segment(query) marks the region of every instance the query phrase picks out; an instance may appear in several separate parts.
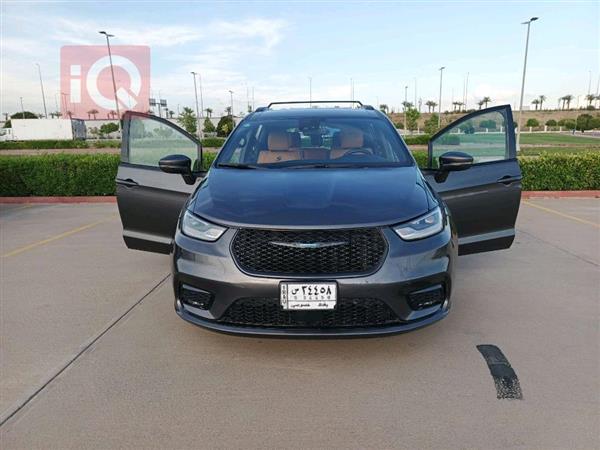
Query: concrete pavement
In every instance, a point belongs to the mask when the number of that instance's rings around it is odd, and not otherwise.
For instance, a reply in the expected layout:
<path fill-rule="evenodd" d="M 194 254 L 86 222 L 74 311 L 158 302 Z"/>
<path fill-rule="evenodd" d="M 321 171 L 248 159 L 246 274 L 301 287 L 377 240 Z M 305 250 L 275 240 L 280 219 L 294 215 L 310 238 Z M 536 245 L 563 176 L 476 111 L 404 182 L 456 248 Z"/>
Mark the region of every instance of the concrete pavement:
<path fill-rule="evenodd" d="M 447 319 L 428 328 L 395 337 L 360 340 L 303 341 L 241 338 L 211 333 L 181 321 L 173 312 L 168 257 L 125 250 L 115 205 L 2 206 L 2 256 L 1 262 L 2 415 L 9 418 L 0 429 L 1 448 L 529 448 L 597 448 L 600 431 L 600 199 L 531 199 L 522 204 L 516 241 L 511 250 L 459 258 L 453 309 Z M 498 400 L 490 371 L 475 346 L 492 343 L 504 352 L 519 377 L 524 400 Z M 34 242 L 49 241 L 23 250 Z M 80 229 L 57 239 L 47 240 Z"/>

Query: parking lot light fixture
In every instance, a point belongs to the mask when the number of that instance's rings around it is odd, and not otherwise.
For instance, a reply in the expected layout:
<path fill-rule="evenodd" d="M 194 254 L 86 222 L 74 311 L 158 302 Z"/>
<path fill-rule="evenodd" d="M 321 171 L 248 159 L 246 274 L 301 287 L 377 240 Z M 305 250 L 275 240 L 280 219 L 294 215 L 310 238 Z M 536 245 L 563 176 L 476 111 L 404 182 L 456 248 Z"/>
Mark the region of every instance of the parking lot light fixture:
<path fill-rule="evenodd" d="M 530 26 L 532 22 L 538 20 L 538 17 L 533 17 L 527 21 L 522 23 L 522 25 L 527 25 L 527 29 L 525 50 L 522 80 L 520 99 L 519 113 L 517 134 L 516 145 L 516 149 L 518 153 L 520 150 L 520 137 L 522 125 L 522 116 L 524 95 L 524 91 L 526 71 L 527 60 L 528 52 L 528 46 L 530 31 Z"/>
<path fill-rule="evenodd" d="M 42 98 L 43 101 L 44 113 L 45 118 L 48 118 L 44 90 L 42 78 L 40 65 L 39 63 L 35 63 L 38 69 L 38 71 L 40 82 Z"/>
<path fill-rule="evenodd" d="M 109 38 L 115 36 L 105 31 L 99 31 L 99 33 L 105 35 L 106 39 L 110 65 L 114 96 L 116 108 L 118 119 L 118 125 L 119 133 L 121 130 L 121 117 L 119 109 L 116 86 L 113 63 L 112 60 L 112 55 L 111 51 Z"/>
<path fill-rule="evenodd" d="M 231 90 L 229 90 L 230 96 L 230 106 L 231 110 L 230 113 L 232 118 L 234 117 L 233 100 L 233 93 L 235 93 Z"/>
<path fill-rule="evenodd" d="M 190 73 L 193 75 L 194 83 L 195 103 L 196 109 L 197 133 L 198 137 L 201 138 L 201 128 L 199 108 L 198 97 L 198 92 L 197 88 L 196 77 L 197 73 L 193 71 Z"/>
<path fill-rule="evenodd" d="M 443 66 L 439 68 L 440 74 L 440 81 L 439 96 L 438 123 L 438 128 L 441 128 L 441 119 L 442 99 L 442 87 L 443 71 L 445 68 L 445 66 Z"/>

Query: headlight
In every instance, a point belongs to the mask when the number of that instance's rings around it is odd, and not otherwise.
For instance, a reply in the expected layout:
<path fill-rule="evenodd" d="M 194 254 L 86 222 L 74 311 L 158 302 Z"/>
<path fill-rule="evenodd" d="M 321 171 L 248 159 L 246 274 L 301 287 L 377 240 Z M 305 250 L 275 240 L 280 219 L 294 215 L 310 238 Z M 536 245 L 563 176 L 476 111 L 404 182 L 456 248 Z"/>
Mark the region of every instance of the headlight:
<path fill-rule="evenodd" d="M 190 237 L 206 241 L 216 241 L 226 230 L 226 228 L 205 221 L 194 215 L 190 211 L 185 211 L 181 223 L 181 229 L 184 234 Z"/>
<path fill-rule="evenodd" d="M 437 233 L 443 229 L 443 217 L 440 208 L 436 206 L 436 208 L 423 216 L 408 223 L 398 225 L 393 228 L 396 233 L 404 240 L 414 240 L 428 237 Z"/>

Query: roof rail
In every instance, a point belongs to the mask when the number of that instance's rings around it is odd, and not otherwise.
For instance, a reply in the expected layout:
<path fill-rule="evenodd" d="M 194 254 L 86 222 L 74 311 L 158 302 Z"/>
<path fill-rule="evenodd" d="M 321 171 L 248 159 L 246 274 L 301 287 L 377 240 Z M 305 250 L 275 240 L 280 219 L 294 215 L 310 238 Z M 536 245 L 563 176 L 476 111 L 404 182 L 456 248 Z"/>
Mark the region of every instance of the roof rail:
<path fill-rule="evenodd" d="M 322 101 L 314 100 L 307 101 L 288 101 L 272 102 L 265 108 L 269 108 L 274 105 L 295 104 L 304 104 L 325 103 L 331 104 L 332 103 L 354 103 L 358 104 L 361 108 L 364 106 L 361 101 L 355 100 L 320 100 Z"/>

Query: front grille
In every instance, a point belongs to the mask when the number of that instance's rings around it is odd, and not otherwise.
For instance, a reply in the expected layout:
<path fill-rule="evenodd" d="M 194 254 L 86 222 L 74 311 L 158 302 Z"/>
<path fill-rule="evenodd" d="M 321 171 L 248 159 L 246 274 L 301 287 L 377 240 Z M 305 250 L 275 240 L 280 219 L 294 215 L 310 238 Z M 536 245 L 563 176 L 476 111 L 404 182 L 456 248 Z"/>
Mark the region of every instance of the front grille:
<path fill-rule="evenodd" d="M 372 327 L 399 324 L 400 320 L 387 304 L 378 299 L 370 298 L 345 298 L 339 299 L 335 309 L 324 311 L 288 311 L 281 309 L 279 298 L 242 298 L 232 304 L 218 321 L 223 324 L 239 326 L 260 327 L 294 327 L 317 328 L 364 327 Z"/>
<path fill-rule="evenodd" d="M 432 287 L 418 291 L 413 292 L 408 295 L 408 303 L 413 310 L 420 310 L 440 304 L 445 300 L 445 291 L 443 285 L 437 285 Z"/>
<path fill-rule="evenodd" d="M 235 236 L 232 246 L 233 255 L 240 267 L 247 272 L 262 274 L 293 275 L 321 275 L 360 274 L 369 273 L 379 268 L 386 251 L 386 243 L 379 229 L 363 229 L 286 231 L 242 229 Z"/>
<path fill-rule="evenodd" d="M 179 295 L 180 299 L 184 304 L 201 309 L 206 310 L 210 309 L 213 302 L 213 295 L 209 292 L 204 291 L 190 286 L 185 285 L 181 285 Z"/>

